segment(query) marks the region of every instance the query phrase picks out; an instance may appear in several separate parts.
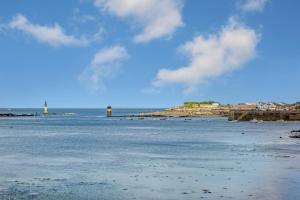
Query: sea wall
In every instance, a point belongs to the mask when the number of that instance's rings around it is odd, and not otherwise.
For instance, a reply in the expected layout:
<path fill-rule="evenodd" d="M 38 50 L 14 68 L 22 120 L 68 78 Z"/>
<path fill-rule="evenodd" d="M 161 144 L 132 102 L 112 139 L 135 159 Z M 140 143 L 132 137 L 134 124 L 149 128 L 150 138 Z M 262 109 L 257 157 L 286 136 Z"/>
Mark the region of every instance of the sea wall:
<path fill-rule="evenodd" d="M 254 110 L 250 111 L 241 111 L 233 110 L 229 112 L 228 120 L 231 121 L 235 121 L 233 120 L 240 121 L 249 121 L 253 120 L 272 121 L 284 120 L 287 121 L 300 121 L 300 112 L 298 111 L 258 111 Z"/>

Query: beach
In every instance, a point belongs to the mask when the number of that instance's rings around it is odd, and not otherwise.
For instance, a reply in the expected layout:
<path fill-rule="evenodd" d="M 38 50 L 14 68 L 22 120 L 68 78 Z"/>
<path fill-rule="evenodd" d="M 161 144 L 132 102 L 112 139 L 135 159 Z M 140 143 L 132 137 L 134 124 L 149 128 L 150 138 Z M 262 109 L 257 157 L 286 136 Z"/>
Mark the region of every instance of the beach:
<path fill-rule="evenodd" d="M 164 121 L 157 118 L 134 119 L 129 120 L 125 118 L 105 118 L 105 109 L 58 109 L 53 111 L 57 115 L 49 116 L 6 118 L 0 119 L 0 199 L 108 199 L 163 199 L 232 199 L 241 200 L 245 199 L 294 200 L 300 196 L 300 140 L 287 137 L 290 130 L 300 129 L 300 122 L 229 122 L 226 117 L 218 117 L 168 118 Z M 157 111 L 154 109 L 114 109 L 114 115 L 129 115 Z M 12 111 L 23 113 L 34 113 L 40 110 L 30 109 Z M 63 113 L 73 113 L 71 116 Z"/>

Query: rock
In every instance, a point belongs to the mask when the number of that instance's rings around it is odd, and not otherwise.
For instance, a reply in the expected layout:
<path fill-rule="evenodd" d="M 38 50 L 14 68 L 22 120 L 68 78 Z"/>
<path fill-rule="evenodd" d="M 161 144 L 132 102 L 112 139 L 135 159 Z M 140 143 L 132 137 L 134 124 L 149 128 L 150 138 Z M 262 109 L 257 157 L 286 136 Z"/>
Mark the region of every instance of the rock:
<path fill-rule="evenodd" d="M 292 138 L 300 138 L 300 130 L 293 130 L 289 133 L 289 137 Z"/>
<path fill-rule="evenodd" d="M 297 132 L 298 134 L 300 131 L 300 130 L 292 130 L 291 133 Z"/>
<path fill-rule="evenodd" d="M 211 191 L 207 189 L 206 189 L 201 190 L 205 193 L 213 193 Z"/>

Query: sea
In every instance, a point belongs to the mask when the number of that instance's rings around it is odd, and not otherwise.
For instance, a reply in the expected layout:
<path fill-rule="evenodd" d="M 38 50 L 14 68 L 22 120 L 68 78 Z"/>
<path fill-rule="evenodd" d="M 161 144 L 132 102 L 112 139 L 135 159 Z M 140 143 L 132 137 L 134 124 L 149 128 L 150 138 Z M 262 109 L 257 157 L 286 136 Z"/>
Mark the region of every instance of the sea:
<path fill-rule="evenodd" d="M 143 112 L 155 111 L 161 109 L 119 109 L 114 108 L 113 113 L 116 117 L 106 117 L 105 109 L 49 109 L 51 115 L 45 116 L 0 118 L 0 200 L 34 199 L 49 200 L 149 200 L 222 199 L 245 200 L 252 199 L 275 200 L 300 200 L 300 140 L 289 138 L 288 133 L 292 130 L 300 130 L 300 122 L 230 122 L 224 117 L 170 118 L 132 118 L 126 116 Z M 25 113 L 41 113 L 41 109 L 0 109 L 0 112 Z"/>

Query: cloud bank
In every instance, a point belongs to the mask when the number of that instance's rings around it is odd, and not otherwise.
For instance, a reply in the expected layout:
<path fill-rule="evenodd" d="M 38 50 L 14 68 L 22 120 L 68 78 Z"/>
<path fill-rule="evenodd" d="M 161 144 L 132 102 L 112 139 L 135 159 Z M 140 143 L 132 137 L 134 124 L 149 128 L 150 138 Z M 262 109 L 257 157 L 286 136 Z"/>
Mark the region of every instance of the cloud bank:
<path fill-rule="evenodd" d="M 134 23 L 143 28 L 143 31 L 134 37 L 135 42 L 141 43 L 164 37 L 170 37 L 175 31 L 179 27 L 183 26 L 181 11 L 182 5 L 181 0 L 95 0 L 95 5 L 99 8 L 103 10 L 107 11 L 114 15 L 118 17 L 132 20 Z"/>
<path fill-rule="evenodd" d="M 79 79 L 83 82 L 94 92 L 105 90 L 105 86 L 103 82 L 104 79 L 114 77 L 119 71 L 120 62 L 126 60 L 129 56 L 125 48 L 121 46 L 114 46 L 112 47 L 103 49 L 97 52 L 91 62 L 90 66 L 85 69 L 80 76 Z"/>
<path fill-rule="evenodd" d="M 31 36 L 38 41 L 42 43 L 45 43 L 51 46 L 57 47 L 60 46 L 84 46 L 95 40 L 97 38 L 91 37 L 93 38 L 88 38 L 84 36 L 77 38 L 71 35 L 67 35 L 62 27 L 57 24 L 50 26 L 35 24 L 34 24 L 28 20 L 25 16 L 21 14 L 18 14 L 13 17 L 13 19 L 9 22 L 8 27 L 11 29 L 18 30 L 23 32 Z M 96 36 L 99 37 L 99 35 Z"/>
<path fill-rule="evenodd" d="M 245 0 L 245 2 L 239 6 L 242 11 L 247 12 L 263 11 L 265 7 L 266 3 L 270 0 Z"/>
<path fill-rule="evenodd" d="M 206 82 L 208 79 L 220 76 L 225 73 L 239 69 L 242 65 L 254 57 L 256 47 L 259 41 L 259 34 L 242 24 L 232 17 L 227 24 L 221 29 L 219 33 L 206 36 L 200 35 L 178 48 L 178 51 L 188 56 L 190 62 L 185 66 L 180 67 L 177 69 L 160 69 L 152 84 L 156 87 L 160 87 L 172 84 L 182 84 L 185 88 L 185 92 L 190 92 L 195 90 L 200 85 Z"/>

